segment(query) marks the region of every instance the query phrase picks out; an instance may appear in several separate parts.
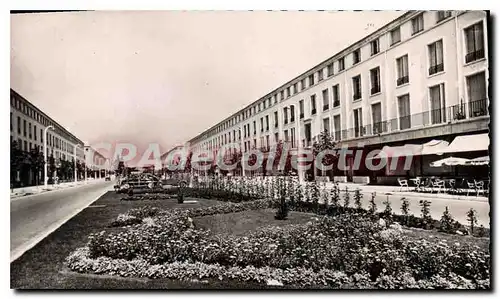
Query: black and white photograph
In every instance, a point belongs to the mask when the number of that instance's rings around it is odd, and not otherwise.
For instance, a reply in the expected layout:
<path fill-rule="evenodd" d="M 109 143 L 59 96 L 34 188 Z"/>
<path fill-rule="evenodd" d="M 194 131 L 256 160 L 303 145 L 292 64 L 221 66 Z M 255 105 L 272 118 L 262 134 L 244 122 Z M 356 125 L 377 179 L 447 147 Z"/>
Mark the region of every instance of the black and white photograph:
<path fill-rule="evenodd" d="M 493 55 L 493 12 L 483 10 L 114 10 L 10 10 L 10 289 L 15 290 L 326 290 L 333 291 L 354 290 L 492 290 L 491 204 L 493 183 L 491 170 L 493 73 L 490 65 Z"/>

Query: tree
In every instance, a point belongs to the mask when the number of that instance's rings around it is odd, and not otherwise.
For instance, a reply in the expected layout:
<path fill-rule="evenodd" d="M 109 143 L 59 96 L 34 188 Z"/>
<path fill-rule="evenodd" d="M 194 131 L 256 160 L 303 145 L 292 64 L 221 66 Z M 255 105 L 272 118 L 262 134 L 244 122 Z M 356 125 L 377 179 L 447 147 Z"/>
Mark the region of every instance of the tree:
<path fill-rule="evenodd" d="M 84 171 L 84 167 L 85 165 L 83 161 L 83 163 L 78 160 L 77 160 L 76 164 L 77 170 L 77 176 Z"/>
<path fill-rule="evenodd" d="M 439 229 L 439 231 L 450 233 L 452 233 L 457 230 L 454 230 L 454 224 L 455 222 L 451 213 L 448 208 L 448 206 L 446 206 L 444 211 L 441 217 Z"/>
<path fill-rule="evenodd" d="M 17 141 L 13 141 L 11 144 L 10 153 L 10 160 L 11 180 L 11 184 L 14 184 L 15 187 L 17 187 L 17 180 L 18 174 L 21 170 L 23 165 L 24 157 L 24 152 L 21 150 L 20 145 Z"/>
<path fill-rule="evenodd" d="M 73 168 L 73 163 L 69 161 L 62 159 L 60 161 L 60 166 L 58 171 L 58 175 L 60 178 L 65 180 L 69 178 Z"/>
<path fill-rule="evenodd" d="M 231 165 L 236 164 L 236 166 L 234 170 L 233 171 L 237 173 L 241 167 L 242 163 L 241 165 L 242 152 L 241 151 L 237 151 L 231 153 L 228 163 Z"/>
<path fill-rule="evenodd" d="M 362 210 L 362 199 L 363 197 L 359 188 L 358 187 L 355 191 L 354 195 L 354 199 L 355 205 L 358 210 L 358 211 Z"/>
<path fill-rule="evenodd" d="M 477 212 L 475 209 L 471 208 L 466 214 L 468 223 L 469 223 L 471 236 L 472 235 L 474 234 L 474 229 L 477 225 L 478 221 L 477 216 Z"/>
<path fill-rule="evenodd" d="M 124 161 L 118 161 L 117 168 L 115 170 L 116 174 L 119 175 L 123 175 L 125 170 L 125 165 Z"/>
<path fill-rule="evenodd" d="M 283 146 L 284 145 L 282 141 L 279 141 L 276 145 L 276 151 L 273 153 L 271 152 L 268 154 L 272 156 L 268 158 L 274 158 L 273 163 L 273 169 L 278 169 L 283 152 L 284 151 Z M 287 151 L 287 156 L 285 161 L 284 170 L 283 168 L 284 173 L 289 173 L 292 169 L 291 161 L 291 157 L 289 153 Z"/>
<path fill-rule="evenodd" d="M 43 153 L 40 152 L 38 148 L 34 148 L 29 152 L 28 156 L 30 167 L 34 174 L 34 184 L 37 185 L 40 183 L 40 179 L 39 174 L 42 170 L 44 166 L 44 158 Z"/>
<path fill-rule="evenodd" d="M 336 143 L 333 135 L 331 134 L 326 130 L 319 134 L 317 140 L 314 141 L 313 146 L 313 150 L 314 160 L 320 152 L 322 152 L 326 150 L 334 150 Z M 321 161 L 323 166 L 325 166 L 333 164 L 336 156 L 330 155 L 332 154 L 328 154 L 323 157 L 322 161 Z M 322 168 L 322 176 L 324 176 L 324 171 Z"/>
<path fill-rule="evenodd" d="M 193 154 L 191 150 L 186 158 L 186 161 L 184 169 L 184 172 L 188 172 L 189 174 L 191 171 L 192 166 L 191 163 Z"/>
<path fill-rule="evenodd" d="M 52 152 L 48 159 L 48 172 L 47 176 L 50 182 L 53 182 L 53 175 L 56 170 L 55 159 L 53 155 L 53 153 Z"/>

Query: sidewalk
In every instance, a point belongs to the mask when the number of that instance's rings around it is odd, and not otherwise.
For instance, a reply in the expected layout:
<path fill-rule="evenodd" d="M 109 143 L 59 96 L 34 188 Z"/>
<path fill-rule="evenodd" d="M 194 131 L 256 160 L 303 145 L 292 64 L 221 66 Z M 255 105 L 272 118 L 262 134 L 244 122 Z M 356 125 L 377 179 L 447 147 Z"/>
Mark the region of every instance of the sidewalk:
<path fill-rule="evenodd" d="M 351 193 L 352 192 L 359 188 L 362 193 L 371 193 L 375 192 L 381 195 L 389 195 L 405 197 L 412 197 L 429 198 L 433 199 L 438 198 L 442 199 L 459 200 L 480 201 L 484 202 L 488 202 L 488 197 L 481 194 L 478 196 L 474 196 L 458 195 L 443 193 L 444 192 L 439 193 L 435 192 L 433 193 L 415 192 L 411 186 L 409 189 L 411 191 L 406 191 L 398 186 L 391 186 L 369 185 L 360 184 L 352 183 L 339 183 L 339 187 L 342 192 L 347 187 Z M 327 183 L 326 185 L 329 190 L 333 187 L 333 183 Z"/>
<path fill-rule="evenodd" d="M 44 188 L 44 185 L 24 187 L 20 188 L 11 189 L 10 198 L 13 199 L 25 196 L 37 194 L 45 192 L 70 188 L 87 184 L 91 184 L 105 181 L 104 178 L 97 179 L 89 178 L 86 183 L 85 180 L 74 182 L 69 182 L 61 183 L 56 185 L 52 184 L 47 185 L 47 188 Z"/>

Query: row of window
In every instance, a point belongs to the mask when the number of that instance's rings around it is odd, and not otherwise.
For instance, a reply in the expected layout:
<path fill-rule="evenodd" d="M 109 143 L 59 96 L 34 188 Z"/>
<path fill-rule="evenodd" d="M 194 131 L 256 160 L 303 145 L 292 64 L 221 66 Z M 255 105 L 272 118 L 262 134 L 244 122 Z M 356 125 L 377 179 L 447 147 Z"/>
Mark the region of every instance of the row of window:
<path fill-rule="evenodd" d="M 324 79 L 324 69 L 317 71 L 317 81 L 314 73 L 307 76 L 294 83 L 270 97 L 262 101 L 220 125 L 212 131 L 205 133 L 204 138 L 212 136 L 223 131 L 232 126 L 278 103 L 278 94 L 281 101 L 299 92 L 299 82 L 301 91 L 318 83 Z M 465 60 L 467 64 L 485 57 L 484 33 L 483 22 L 481 21 L 464 29 L 466 45 L 466 51 Z M 429 58 L 429 63 L 428 74 L 431 75 L 444 71 L 443 48 L 443 41 L 439 40 L 428 46 Z M 403 85 L 409 83 L 408 59 L 408 55 L 404 55 L 396 60 L 398 77 L 396 81 L 397 86 Z M 380 92 L 380 68 L 375 68 L 370 71 L 371 83 L 370 95 Z M 412 36 L 424 30 L 424 23 L 423 12 L 411 19 L 412 29 Z M 361 99 L 361 77 L 360 75 L 353 78 L 353 100 L 357 100 Z M 401 42 L 400 26 L 389 32 L 390 41 L 390 45 L 393 46 Z M 370 42 L 371 53 L 372 57 L 380 52 L 380 42 L 378 38 Z M 440 22 L 452 16 L 451 11 L 438 11 L 436 14 L 436 22 Z M 356 49 L 352 53 L 354 65 L 362 61 L 360 49 Z M 327 77 L 334 76 L 334 63 L 332 62 L 326 65 Z M 343 57 L 336 60 L 339 72 L 345 70 L 345 61 Z M 339 93 L 334 93 L 334 101 L 333 106 L 338 107 L 340 103 L 339 99 L 335 100 L 335 95 Z M 323 110 L 329 110 L 329 105 L 324 101 Z"/>
<path fill-rule="evenodd" d="M 17 115 L 17 132 L 18 136 L 22 136 L 26 138 L 31 141 L 32 139 L 35 143 L 39 142 L 43 144 L 44 142 L 44 131 L 42 128 L 38 129 L 36 124 L 33 124 L 25 119 L 21 119 L 21 117 Z M 69 153 L 73 153 L 74 149 L 73 145 L 58 137 L 54 135 L 47 131 L 47 145 L 55 148 Z M 13 114 L 11 111 L 10 116 L 10 127 L 11 133 L 13 130 Z"/>
<path fill-rule="evenodd" d="M 488 115 L 487 91 L 486 76 L 485 71 L 466 77 L 467 98 L 470 102 L 446 107 L 445 86 L 444 82 L 429 88 L 430 111 L 415 114 L 411 114 L 409 93 L 397 97 L 397 108 L 398 118 L 391 120 L 383 121 L 381 103 L 375 103 L 371 105 L 371 125 L 363 125 L 363 108 L 357 108 L 352 111 L 354 127 L 350 130 L 342 130 L 340 114 L 333 116 L 334 138 L 338 140 L 358 137 L 369 134 L 385 133 L 389 131 L 409 129 L 413 126 L 444 123 L 451 120 L 458 120 Z M 204 143 L 203 147 L 212 150 L 236 140 L 241 141 L 241 132 L 233 129 L 233 133 L 226 133 Z M 284 129 L 284 140 L 295 146 L 295 128 Z M 294 121 L 295 113 L 294 105 L 283 109 L 284 123 L 288 123 L 288 112 L 290 112 L 290 120 Z M 310 124 L 304 124 L 305 145 L 310 145 L 311 139 L 311 129 Z M 267 116 L 264 121 L 261 117 L 261 132 L 269 131 L 269 122 Z M 244 139 L 251 138 L 250 123 L 243 126 Z M 330 131 L 330 117 L 325 117 L 323 121 L 322 130 Z M 268 134 L 261 137 L 261 146 L 270 147 Z M 303 118 L 304 100 L 299 101 L 300 117 Z M 311 97 L 311 114 L 315 114 L 315 98 Z M 278 112 L 274 111 L 274 118 L 275 127 L 278 128 Z M 253 136 L 257 135 L 257 122 L 253 120 Z M 250 149 L 251 141 L 244 141 L 245 149 Z M 254 148 L 258 145 L 254 137 Z M 274 132 L 277 139 L 279 132 Z M 290 138 L 287 136 L 290 131 Z"/>
<path fill-rule="evenodd" d="M 22 140 L 21 138 L 17 138 L 17 144 L 20 150 L 28 152 L 34 150 L 42 152 L 44 148 L 43 145 L 39 145 L 30 141 L 26 140 Z M 47 153 L 50 157 L 50 155 L 54 155 L 54 158 L 58 159 L 60 158 L 64 160 L 67 158 L 71 160 L 73 160 L 74 156 L 69 154 L 67 156 L 65 153 L 58 151 L 54 151 L 54 148 L 47 148 L 48 152 Z M 13 141 L 13 137 L 11 134 L 10 138 L 11 144 Z"/>
<path fill-rule="evenodd" d="M 64 133 L 64 129 L 60 129 L 60 126 L 46 117 L 41 113 L 32 107 L 27 103 L 19 98 L 11 91 L 11 106 L 13 107 L 27 116 L 46 127 L 51 125 L 58 131 L 59 135 L 63 135 L 66 140 L 71 140 L 75 142 L 74 138 Z M 11 128 L 12 131 L 12 125 Z"/>

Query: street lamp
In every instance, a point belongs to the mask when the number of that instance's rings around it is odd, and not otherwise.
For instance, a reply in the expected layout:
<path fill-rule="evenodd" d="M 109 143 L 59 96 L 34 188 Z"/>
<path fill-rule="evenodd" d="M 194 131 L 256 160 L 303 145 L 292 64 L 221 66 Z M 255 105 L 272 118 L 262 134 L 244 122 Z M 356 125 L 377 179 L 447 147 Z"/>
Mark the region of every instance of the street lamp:
<path fill-rule="evenodd" d="M 85 172 L 84 170 L 85 174 L 85 183 L 87 183 L 87 159 L 85 159 Z M 88 154 L 88 148 L 87 148 L 85 150 Z M 89 156 L 85 155 L 86 158 Z"/>
<path fill-rule="evenodd" d="M 76 144 L 74 147 L 74 182 L 77 183 L 77 160 L 76 151 L 77 147 L 80 147 L 80 144 Z"/>
<path fill-rule="evenodd" d="M 297 159 L 298 161 L 300 154 L 301 156 L 301 134 L 300 127 L 301 129 L 300 122 L 300 112 L 297 108 L 297 104 L 293 104 L 290 106 L 294 106 L 294 112 L 298 112 L 299 116 L 297 120 L 296 126 L 298 138 L 297 151 Z M 297 160 L 297 168 L 299 182 L 302 182 L 303 180 L 303 176 L 302 169 L 300 169 L 298 162 Z"/>
<path fill-rule="evenodd" d="M 48 179 L 47 172 L 47 140 L 48 130 L 50 129 L 54 130 L 54 128 L 51 124 L 44 129 L 44 188 L 47 188 Z"/>
<path fill-rule="evenodd" d="M 244 154 L 243 150 L 244 150 L 243 142 L 243 138 L 240 138 L 241 141 L 240 144 L 241 151 L 242 155 L 240 163 L 241 163 L 242 171 L 242 177 L 245 177 L 245 164 L 243 160 Z M 241 127 L 242 126 L 239 126 L 239 131 L 240 137 L 244 134 L 243 133 Z"/>

